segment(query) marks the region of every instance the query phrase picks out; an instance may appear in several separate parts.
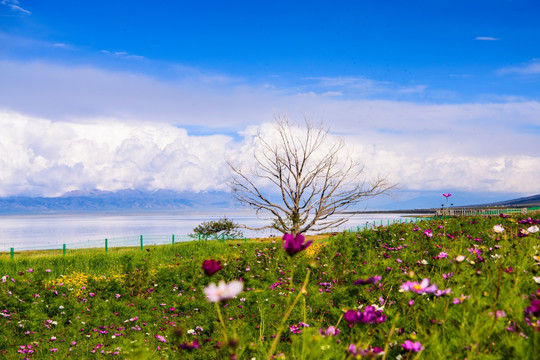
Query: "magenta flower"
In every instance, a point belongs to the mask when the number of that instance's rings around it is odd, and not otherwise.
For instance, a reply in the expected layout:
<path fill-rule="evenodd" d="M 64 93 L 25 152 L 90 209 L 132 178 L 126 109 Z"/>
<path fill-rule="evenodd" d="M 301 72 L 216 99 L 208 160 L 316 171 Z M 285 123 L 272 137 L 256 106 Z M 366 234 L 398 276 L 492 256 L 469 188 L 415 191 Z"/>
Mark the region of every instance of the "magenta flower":
<path fill-rule="evenodd" d="M 297 334 L 298 334 L 302 333 L 301 328 L 304 327 L 309 327 L 309 325 L 305 323 L 301 322 L 299 322 L 298 325 L 292 325 L 289 327 L 291 332 Z"/>
<path fill-rule="evenodd" d="M 442 274 L 442 276 L 445 280 L 449 280 L 454 274 L 455 273 L 451 272 L 447 274 Z"/>
<path fill-rule="evenodd" d="M 424 349 L 424 348 L 420 342 L 412 342 L 411 340 L 407 340 L 401 345 L 406 351 L 417 352 L 418 352 Z"/>
<path fill-rule="evenodd" d="M 311 245 L 313 241 L 305 242 L 305 237 L 301 234 L 297 234 L 295 237 L 291 234 L 284 234 L 283 239 L 283 247 L 288 254 L 292 256 L 306 249 Z"/>
<path fill-rule="evenodd" d="M 344 315 L 344 319 L 352 325 L 359 323 L 372 324 L 381 323 L 385 322 L 387 317 L 382 312 L 382 310 L 377 310 L 375 306 L 370 305 L 365 308 L 363 312 L 360 310 L 348 310 Z"/>
<path fill-rule="evenodd" d="M 446 198 L 450 197 L 452 194 L 450 193 L 443 194 L 445 193 L 441 194 Z"/>
<path fill-rule="evenodd" d="M 182 349 L 189 350 L 201 348 L 200 347 L 198 340 L 199 339 L 195 339 L 193 342 L 189 343 L 184 342 L 178 346 Z"/>
<path fill-rule="evenodd" d="M 432 230 L 428 228 L 429 229 L 426 229 L 423 233 L 426 237 L 431 238 L 432 238 L 433 234 Z"/>
<path fill-rule="evenodd" d="M 222 269 L 221 262 L 222 261 L 217 261 L 213 259 L 209 259 L 211 260 L 204 260 L 202 265 L 202 269 L 203 269 L 206 275 L 210 276 L 214 274 Z"/>
<path fill-rule="evenodd" d="M 380 282 L 382 278 L 382 276 L 377 276 L 379 275 L 371 277 L 370 277 L 367 279 L 358 279 L 354 281 L 354 285 L 361 285 L 372 284 L 376 284 Z"/>
<path fill-rule="evenodd" d="M 406 291 L 412 291 L 419 294 L 430 293 L 435 293 L 438 289 L 436 284 L 431 284 L 430 286 L 430 281 L 428 278 L 424 278 L 421 283 L 408 281 L 402 284 L 401 286 L 401 290 Z"/>
<path fill-rule="evenodd" d="M 540 297 L 537 291 L 537 295 L 533 295 L 533 299 L 531 301 L 530 305 L 525 309 L 524 314 L 525 321 L 527 325 L 532 326 L 535 330 L 540 332 Z"/>

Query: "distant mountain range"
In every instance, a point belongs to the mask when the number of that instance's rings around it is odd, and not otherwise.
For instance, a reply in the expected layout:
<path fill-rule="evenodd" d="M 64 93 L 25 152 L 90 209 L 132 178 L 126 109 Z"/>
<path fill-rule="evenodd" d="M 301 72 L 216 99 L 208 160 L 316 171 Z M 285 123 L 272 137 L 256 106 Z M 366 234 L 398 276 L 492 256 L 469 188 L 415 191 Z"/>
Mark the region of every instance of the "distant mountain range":
<path fill-rule="evenodd" d="M 178 211 L 235 210 L 242 209 L 241 205 L 235 202 L 230 193 L 217 191 L 209 192 L 176 192 L 168 190 L 160 190 L 151 192 L 138 190 L 122 190 L 113 192 L 97 190 L 88 191 L 73 191 L 58 197 L 33 197 L 17 196 L 0 198 L 0 215 L 44 214 L 65 213 L 132 212 L 174 212 Z M 441 194 L 437 192 L 411 193 L 402 192 L 401 200 L 389 198 L 376 198 L 360 205 L 357 209 L 350 209 L 351 211 L 376 212 L 401 211 L 438 208 L 443 200 Z M 540 206 L 540 194 L 503 201 L 487 202 L 497 195 L 492 194 L 481 197 L 477 194 L 464 193 L 452 195 L 453 207 L 492 207 L 496 206 L 519 207 L 525 207 Z M 474 202 L 481 205 L 465 205 Z"/>
<path fill-rule="evenodd" d="M 502 206 L 511 207 L 533 207 L 540 206 L 540 194 L 531 196 L 519 198 L 505 201 L 490 203 L 479 205 L 475 205 L 482 207 L 498 207 Z M 475 207 L 475 206 L 468 206 L 471 207 Z"/>
<path fill-rule="evenodd" d="M 182 193 L 166 190 L 161 190 L 150 192 L 129 189 L 113 192 L 97 190 L 85 191 L 75 191 L 67 193 L 59 197 L 31 197 L 17 196 L 0 198 L 0 214 L 31 214 L 77 212 L 114 212 L 121 211 L 136 212 L 159 211 L 169 211 L 195 209 L 227 209 L 236 208 L 230 193 L 222 192 L 202 192 L 198 193 L 186 192 Z"/>

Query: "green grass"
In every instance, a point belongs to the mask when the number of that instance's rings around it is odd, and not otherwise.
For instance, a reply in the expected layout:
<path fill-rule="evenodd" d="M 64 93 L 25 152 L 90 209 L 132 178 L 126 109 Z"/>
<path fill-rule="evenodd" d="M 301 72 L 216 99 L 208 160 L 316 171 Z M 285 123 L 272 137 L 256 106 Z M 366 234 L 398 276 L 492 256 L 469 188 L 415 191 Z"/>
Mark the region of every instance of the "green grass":
<path fill-rule="evenodd" d="M 6 276 L 0 286 L 0 351 L 5 359 L 42 358 L 213 359 L 226 359 L 234 354 L 240 359 L 266 359 L 285 314 L 299 293 L 309 270 L 310 275 L 306 293 L 301 295 L 285 324 L 274 354 L 290 359 L 352 359 L 348 349 L 352 343 L 359 348 L 376 347 L 386 350 L 378 359 L 533 359 L 540 350 L 539 332 L 525 321 L 524 311 L 530 304 L 531 297 L 540 287 L 532 278 L 540 276 L 540 233 L 518 238 L 517 233 L 533 224 L 518 224 L 519 218 L 479 217 L 424 221 L 414 224 L 396 224 L 360 232 L 318 237 L 311 247 L 293 257 L 287 256 L 279 239 L 240 241 L 199 241 L 141 248 L 119 248 L 71 250 L 63 257 L 61 251 L 17 253 L 13 260 L 5 253 L 0 258 L 0 276 Z M 202 290 L 211 282 L 239 280 L 244 281 L 244 290 L 238 297 L 220 304 L 229 339 L 234 339 L 235 347 L 225 343 L 215 304 L 208 302 Z M 381 306 L 387 321 L 377 324 L 357 324 L 349 326 L 343 315 L 348 310 L 374 304 Z M 399 291 L 405 281 L 420 281 L 427 277 L 441 289 L 451 288 L 451 294 L 442 296 Z M 211 258 L 222 261 L 223 269 L 209 278 L 201 269 L 202 260 Z M 407 340 L 419 341 L 425 349 L 418 353 L 406 351 L 401 345 Z M 378 275 L 383 276 L 380 284 L 354 285 L 354 280 Z M 341 330 L 336 337 L 322 337 L 318 330 L 335 324 Z M 192 343 L 197 338 L 201 348 L 183 350 L 179 345 Z M 300 333 L 290 332 L 289 325 L 308 324 Z M 500 223 L 507 229 L 501 234 L 495 234 L 492 227 Z M 432 229 L 433 238 L 426 237 L 423 230 Z M 460 254 L 468 259 L 460 263 L 454 260 Z M 448 257 L 436 258 L 442 252 Z M 155 336 L 163 336 L 163 343 Z"/>

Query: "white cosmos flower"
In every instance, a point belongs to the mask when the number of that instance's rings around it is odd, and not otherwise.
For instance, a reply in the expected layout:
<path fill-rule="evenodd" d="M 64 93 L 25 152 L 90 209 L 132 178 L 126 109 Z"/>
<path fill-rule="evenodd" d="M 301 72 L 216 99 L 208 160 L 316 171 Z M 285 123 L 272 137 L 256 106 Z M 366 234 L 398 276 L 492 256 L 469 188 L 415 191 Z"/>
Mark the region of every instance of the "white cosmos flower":
<path fill-rule="evenodd" d="M 528 234 L 529 233 L 536 233 L 540 231 L 540 228 L 538 226 L 535 225 L 530 227 L 527 229 Z"/>
<path fill-rule="evenodd" d="M 496 233 L 501 233 L 505 231 L 503 230 L 505 230 L 503 226 L 499 224 L 500 225 L 497 225 L 493 226 L 493 231 Z"/>
<path fill-rule="evenodd" d="M 223 281 L 220 281 L 217 287 L 213 282 L 207 287 L 203 290 L 207 297 L 208 301 L 213 302 L 218 302 L 223 300 L 230 299 L 236 296 L 242 292 L 243 288 L 243 282 L 235 280 L 227 284 Z"/>

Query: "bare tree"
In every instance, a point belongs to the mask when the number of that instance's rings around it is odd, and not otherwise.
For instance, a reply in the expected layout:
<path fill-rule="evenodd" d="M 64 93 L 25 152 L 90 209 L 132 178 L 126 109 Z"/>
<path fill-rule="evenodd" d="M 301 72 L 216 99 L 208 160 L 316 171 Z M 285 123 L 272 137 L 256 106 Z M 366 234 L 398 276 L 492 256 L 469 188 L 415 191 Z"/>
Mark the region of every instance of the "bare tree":
<path fill-rule="evenodd" d="M 345 223 L 349 219 L 348 215 L 332 216 L 367 198 L 376 196 L 386 192 L 393 188 L 384 177 L 378 177 L 369 183 L 365 178 L 364 166 L 347 152 L 343 139 L 332 140 L 328 135 L 330 131 L 321 124 L 316 125 L 305 119 L 305 128 L 301 128 L 290 122 L 287 116 L 276 116 L 274 125 L 277 132 L 277 141 L 266 139 L 260 134 L 256 137 L 259 147 L 255 154 L 255 167 L 245 170 L 239 165 L 228 162 L 232 171 L 231 190 L 235 199 L 256 209 L 257 213 L 265 213 L 271 215 L 274 220 L 271 224 L 254 230 L 272 228 L 284 233 L 298 234 L 308 231 L 319 231 Z M 266 194 L 262 184 L 271 184 L 279 193 L 279 197 Z"/>

